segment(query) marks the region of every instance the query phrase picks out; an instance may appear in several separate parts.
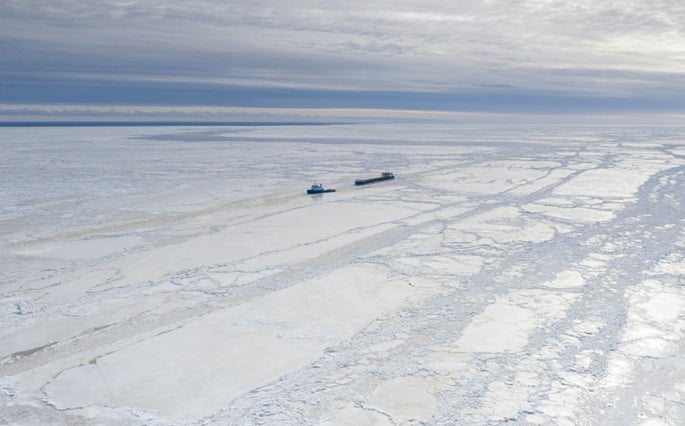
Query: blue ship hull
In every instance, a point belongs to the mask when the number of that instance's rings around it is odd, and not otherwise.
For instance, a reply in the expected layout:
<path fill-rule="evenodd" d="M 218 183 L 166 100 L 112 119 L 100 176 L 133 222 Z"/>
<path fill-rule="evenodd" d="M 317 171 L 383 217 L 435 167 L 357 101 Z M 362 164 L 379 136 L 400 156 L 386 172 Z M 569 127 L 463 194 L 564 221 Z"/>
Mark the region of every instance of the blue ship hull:
<path fill-rule="evenodd" d="M 318 194 L 325 193 L 336 192 L 336 190 L 334 189 L 324 189 L 320 190 L 316 189 L 308 189 L 307 192 L 307 194 Z"/>

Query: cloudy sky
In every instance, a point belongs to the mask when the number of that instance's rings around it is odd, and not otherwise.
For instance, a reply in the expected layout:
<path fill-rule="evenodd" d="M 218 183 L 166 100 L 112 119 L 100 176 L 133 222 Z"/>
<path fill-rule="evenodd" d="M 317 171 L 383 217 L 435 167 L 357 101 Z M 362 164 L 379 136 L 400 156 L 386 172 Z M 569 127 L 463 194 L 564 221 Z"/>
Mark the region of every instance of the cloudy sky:
<path fill-rule="evenodd" d="M 0 5 L 0 105 L 76 105 L 205 106 L 287 108 L 363 108 L 530 113 L 685 113 L 685 3 L 681 0 L 420 0 L 398 1 L 340 0 L 318 1 L 292 0 L 187 0 L 1 0 Z"/>

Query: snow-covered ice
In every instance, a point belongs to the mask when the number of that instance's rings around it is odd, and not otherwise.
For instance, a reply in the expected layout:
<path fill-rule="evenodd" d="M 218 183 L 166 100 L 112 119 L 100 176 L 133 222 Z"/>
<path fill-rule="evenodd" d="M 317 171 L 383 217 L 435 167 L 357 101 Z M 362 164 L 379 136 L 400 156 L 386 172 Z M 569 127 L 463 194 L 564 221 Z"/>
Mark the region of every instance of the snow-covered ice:
<path fill-rule="evenodd" d="M 682 276 L 685 266 L 685 149 L 680 128 L 573 129 L 550 126 L 532 131 L 519 126 L 482 127 L 437 123 L 308 126 L 0 128 L 0 424 L 316 424 L 323 425 L 446 424 L 685 424 L 685 295 Z M 397 179 L 355 188 L 353 180 L 378 174 L 392 170 Z M 311 182 L 322 182 L 338 192 L 312 196 L 304 195 Z"/>

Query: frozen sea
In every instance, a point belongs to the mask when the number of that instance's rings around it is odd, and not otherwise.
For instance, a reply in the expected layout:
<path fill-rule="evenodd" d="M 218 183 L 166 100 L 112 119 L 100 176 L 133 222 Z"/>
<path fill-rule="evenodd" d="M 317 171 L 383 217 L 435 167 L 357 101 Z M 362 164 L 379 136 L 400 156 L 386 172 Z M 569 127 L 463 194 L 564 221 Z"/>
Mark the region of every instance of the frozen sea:
<path fill-rule="evenodd" d="M 497 424 L 590 425 L 685 425 L 685 129 L 673 127 L 472 126 L 443 123 L 389 123 L 303 126 L 0 128 L 0 424 L 210 425 L 493 425 Z M 396 180 L 355 188 L 354 179 L 377 176 L 384 171 L 394 172 Z M 304 190 L 319 181 L 338 192 L 309 196 Z"/>

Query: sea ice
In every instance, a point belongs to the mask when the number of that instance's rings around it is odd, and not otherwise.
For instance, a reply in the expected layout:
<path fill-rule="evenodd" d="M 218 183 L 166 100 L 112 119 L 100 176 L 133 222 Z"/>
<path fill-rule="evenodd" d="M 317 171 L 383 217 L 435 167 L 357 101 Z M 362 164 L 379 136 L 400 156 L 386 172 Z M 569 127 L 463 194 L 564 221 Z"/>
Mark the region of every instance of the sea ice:
<path fill-rule="evenodd" d="M 508 422 L 539 424 L 685 424 L 684 303 L 682 284 L 685 211 L 685 162 L 679 129 L 542 128 L 461 126 L 438 122 L 309 126 L 21 128 L 0 128 L 0 365 L 0 424 L 328 424 L 496 424 Z M 395 172 L 396 180 L 356 188 L 354 180 L 384 171 Z M 315 181 L 338 191 L 311 197 L 303 193 Z"/>

